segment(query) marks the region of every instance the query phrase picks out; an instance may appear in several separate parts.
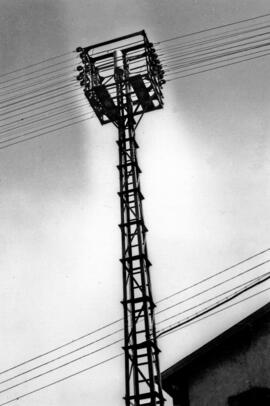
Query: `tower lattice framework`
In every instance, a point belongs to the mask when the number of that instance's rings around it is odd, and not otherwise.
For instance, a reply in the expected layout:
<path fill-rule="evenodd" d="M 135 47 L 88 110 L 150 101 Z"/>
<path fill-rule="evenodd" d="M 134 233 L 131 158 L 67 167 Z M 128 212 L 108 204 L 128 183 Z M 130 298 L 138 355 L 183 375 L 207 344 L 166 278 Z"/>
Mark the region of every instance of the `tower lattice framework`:
<path fill-rule="evenodd" d="M 142 202 L 143 198 L 140 186 L 140 169 L 137 158 L 137 144 L 135 131 L 143 115 L 147 112 L 158 109 L 163 107 L 163 96 L 161 91 L 164 73 L 153 46 L 148 40 L 145 31 L 90 46 L 85 48 L 77 48 L 84 65 L 77 68 L 80 72 L 77 78 L 84 89 L 85 94 L 91 106 L 102 124 L 112 122 L 118 129 L 119 169 L 120 189 L 121 223 L 122 255 L 121 259 L 123 284 L 124 335 L 125 373 L 125 400 L 126 406 L 164 406 L 164 399 L 162 393 L 159 362 L 159 350 L 157 344 L 154 314 L 155 306 L 152 295 L 150 272 L 151 264 L 148 257 L 146 239 L 147 229 L 144 222 Z M 137 41 L 130 43 L 130 39 L 137 36 Z M 113 48 L 108 48 L 113 43 Z"/>

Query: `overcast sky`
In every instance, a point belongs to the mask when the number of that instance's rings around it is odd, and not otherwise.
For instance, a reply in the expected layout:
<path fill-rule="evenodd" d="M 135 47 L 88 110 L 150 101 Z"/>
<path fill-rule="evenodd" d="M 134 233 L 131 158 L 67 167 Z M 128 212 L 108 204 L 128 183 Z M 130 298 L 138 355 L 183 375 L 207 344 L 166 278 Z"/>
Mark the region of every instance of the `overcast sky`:
<path fill-rule="evenodd" d="M 88 332 L 122 316 L 121 302 L 122 297 L 120 232 L 117 225 L 120 221 L 118 190 L 116 130 L 112 125 L 102 127 L 96 118 L 72 127 L 0 151 L 0 204 L 1 232 L 0 311 L 0 371 Z M 165 102 L 164 110 L 146 114 L 138 128 L 139 158 L 142 174 L 141 179 L 150 259 L 152 264 L 153 296 L 158 300 L 255 253 L 269 247 L 270 165 L 269 161 L 270 99 L 269 57 L 245 63 L 168 83 L 164 86 Z M 270 12 L 268 0 L 41 0 L 0 0 L 0 74 L 5 73 L 76 48 L 145 29 L 150 40 L 156 41 Z M 118 359 L 52 387 L 17 401 L 18 405 L 66 406 L 73 405 L 117 406 L 123 404 L 124 386 L 123 358 Z M 193 350 L 269 300 L 269 292 L 160 340 L 161 353 L 161 370 L 165 369 Z M 121 352 L 119 345 L 7 393 L 0 395 L 1 403 Z M 112 329 L 90 338 L 94 340 Z M 266 260 L 270 256 L 264 255 L 259 260 Z M 191 303 L 198 303 L 211 294 Z"/>

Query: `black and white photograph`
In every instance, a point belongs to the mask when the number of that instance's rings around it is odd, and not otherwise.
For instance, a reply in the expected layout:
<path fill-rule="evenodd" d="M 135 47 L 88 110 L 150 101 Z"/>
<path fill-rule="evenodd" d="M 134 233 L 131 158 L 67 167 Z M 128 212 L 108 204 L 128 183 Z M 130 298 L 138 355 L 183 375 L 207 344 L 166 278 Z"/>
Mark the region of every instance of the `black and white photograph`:
<path fill-rule="evenodd" d="M 270 406 L 270 15 L 270 1 L 264 0 L 0 0 L 0 371 L 0 406 Z"/>

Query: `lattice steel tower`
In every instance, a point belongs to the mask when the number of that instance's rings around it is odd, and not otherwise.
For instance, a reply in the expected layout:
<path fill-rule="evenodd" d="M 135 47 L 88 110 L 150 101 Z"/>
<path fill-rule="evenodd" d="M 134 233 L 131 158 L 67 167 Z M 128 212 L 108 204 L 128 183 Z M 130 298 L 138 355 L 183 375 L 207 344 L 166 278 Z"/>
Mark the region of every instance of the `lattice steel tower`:
<path fill-rule="evenodd" d="M 159 350 L 157 345 L 154 315 L 155 304 L 152 297 L 150 275 L 149 269 L 151 264 L 148 258 L 146 242 L 146 235 L 147 229 L 144 223 L 142 204 L 143 197 L 140 186 L 139 175 L 141 171 L 138 164 L 136 151 L 138 147 L 135 137 L 135 131 L 142 117 L 146 113 L 163 107 L 162 85 L 165 83 L 164 74 L 153 44 L 149 42 L 144 31 L 132 34 L 83 48 L 77 48 L 83 65 L 78 67 L 79 74 L 77 77 L 91 106 L 102 124 L 113 123 L 118 129 L 119 166 L 121 217 L 122 257 L 124 326 L 125 380 L 126 384 L 125 393 L 126 406 L 150 406 L 164 405 L 164 399 L 162 394 L 159 364 Z"/>

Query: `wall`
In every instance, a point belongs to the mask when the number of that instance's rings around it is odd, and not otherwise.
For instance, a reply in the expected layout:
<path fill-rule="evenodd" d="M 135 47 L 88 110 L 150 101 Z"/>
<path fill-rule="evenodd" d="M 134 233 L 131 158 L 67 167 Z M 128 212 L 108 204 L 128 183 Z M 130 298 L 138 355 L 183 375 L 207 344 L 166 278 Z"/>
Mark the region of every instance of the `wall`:
<path fill-rule="evenodd" d="M 262 386 L 270 388 L 270 321 L 254 329 L 248 328 L 241 336 L 230 340 L 220 351 L 220 348 L 216 355 L 215 350 L 202 362 L 190 372 L 189 385 L 189 396 L 190 406 L 224 406 L 228 404 L 227 401 L 228 397 L 249 389 L 253 386 Z"/>

